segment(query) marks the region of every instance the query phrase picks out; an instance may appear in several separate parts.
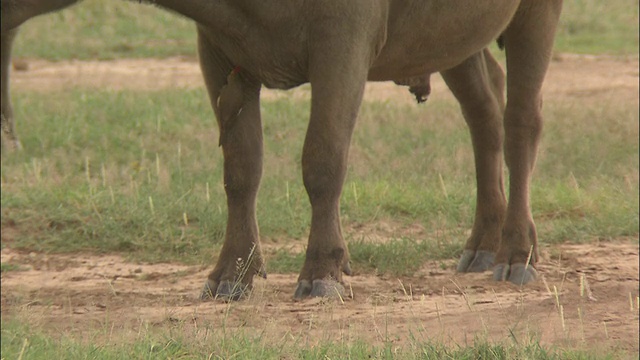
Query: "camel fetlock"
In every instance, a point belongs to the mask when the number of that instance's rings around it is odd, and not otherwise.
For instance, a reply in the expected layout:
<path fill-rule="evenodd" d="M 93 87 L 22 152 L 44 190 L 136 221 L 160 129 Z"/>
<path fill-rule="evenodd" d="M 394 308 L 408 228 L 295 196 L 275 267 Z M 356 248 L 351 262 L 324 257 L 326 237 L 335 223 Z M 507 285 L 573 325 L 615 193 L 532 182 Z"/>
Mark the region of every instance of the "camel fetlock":
<path fill-rule="evenodd" d="M 501 245 L 496 255 L 495 266 L 493 270 L 493 278 L 497 281 L 509 281 L 518 285 L 523 285 L 535 280 L 537 277 L 536 265 L 539 257 L 538 252 L 536 228 L 532 220 L 530 220 L 526 223 L 521 225 L 512 224 L 510 227 L 508 221 L 503 231 Z"/>
<path fill-rule="evenodd" d="M 201 296 L 202 300 L 218 299 L 226 301 L 236 301 L 245 298 L 249 296 L 253 287 L 253 279 L 255 275 L 259 276 L 266 279 L 267 275 L 265 266 L 259 246 L 254 245 L 246 256 L 241 255 L 235 256 L 227 252 L 223 252 L 215 268 L 209 275 L 205 283 Z"/>
<path fill-rule="evenodd" d="M 476 221 L 471 235 L 467 241 L 465 247 L 458 263 L 457 272 L 483 272 L 492 268 L 494 264 L 496 254 L 501 237 L 502 220 L 497 219 L 485 221 Z"/>
<path fill-rule="evenodd" d="M 307 250 L 305 262 L 298 279 L 298 285 L 294 294 L 294 299 L 301 299 L 309 297 L 344 298 L 346 293 L 342 278 L 342 274 L 351 275 L 348 251 L 344 248 L 339 247 L 329 251 L 323 250 Z"/>

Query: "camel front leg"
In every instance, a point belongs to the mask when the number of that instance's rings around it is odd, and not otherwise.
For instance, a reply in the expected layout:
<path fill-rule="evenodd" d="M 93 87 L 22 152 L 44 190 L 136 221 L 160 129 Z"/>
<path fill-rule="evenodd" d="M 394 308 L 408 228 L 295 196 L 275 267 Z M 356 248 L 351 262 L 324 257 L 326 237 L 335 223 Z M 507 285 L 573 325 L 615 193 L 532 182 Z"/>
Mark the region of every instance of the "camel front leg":
<path fill-rule="evenodd" d="M 353 58 L 351 63 L 342 65 L 333 60 L 320 61 L 315 76 L 311 78 L 312 96 L 311 115 L 303 149 L 302 162 L 303 180 L 312 208 L 311 226 L 305 261 L 298 279 L 298 284 L 294 297 L 299 299 L 309 296 L 343 296 L 342 273 L 350 274 L 348 249 L 342 235 L 339 210 L 339 202 L 347 167 L 348 152 L 352 133 L 361 102 L 366 80 L 366 62 Z"/>
<path fill-rule="evenodd" d="M 476 214 L 472 231 L 458 265 L 458 272 L 481 272 L 491 268 L 500 242 L 501 232 L 506 210 L 506 199 L 504 191 L 502 158 L 503 150 L 504 73 L 489 51 L 485 49 L 452 69 L 442 72 L 443 78 L 459 102 L 465 119 L 469 127 L 474 151 L 476 172 L 477 192 Z"/>
<path fill-rule="evenodd" d="M 494 269 L 494 279 L 500 281 L 508 280 L 516 284 L 524 284 L 534 280 L 537 275 L 535 268 L 538 258 L 538 240 L 530 206 L 530 181 L 535 163 L 539 140 L 542 129 L 542 108 L 541 88 L 551 57 L 555 30 L 560 15 L 562 4 L 562 0 L 542 1 L 529 0 L 524 2 L 510 25 L 504 34 L 504 40 L 507 62 L 507 103 L 505 113 L 505 158 L 510 177 L 509 188 L 509 198 L 506 217 L 502 232 L 502 241 L 496 256 L 496 265 Z"/>
<path fill-rule="evenodd" d="M 256 216 L 256 200 L 262 172 L 263 143 L 259 99 L 261 85 L 242 70 L 234 69 L 226 60 L 207 40 L 205 36 L 199 33 L 198 43 L 201 66 L 213 108 L 216 114 L 220 131 L 220 142 L 224 158 L 224 185 L 227 198 L 228 217 L 224 241 L 218 261 L 214 269 L 209 275 L 202 295 L 202 299 L 217 298 L 225 300 L 238 300 L 247 295 L 251 288 L 254 275 L 259 274 L 266 276 L 259 240 L 259 234 Z"/>

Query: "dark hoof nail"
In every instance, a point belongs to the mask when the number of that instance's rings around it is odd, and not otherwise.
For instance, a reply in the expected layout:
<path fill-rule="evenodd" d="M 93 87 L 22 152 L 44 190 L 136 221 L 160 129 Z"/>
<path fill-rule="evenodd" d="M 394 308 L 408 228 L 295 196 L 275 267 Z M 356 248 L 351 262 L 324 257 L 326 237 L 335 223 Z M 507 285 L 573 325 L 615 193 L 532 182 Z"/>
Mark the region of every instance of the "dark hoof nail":
<path fill-rule="evenodd" d="M 258 270 L 258 275 L 264 279 L 267 279 L 267 274 L 265 266 L 263 266 L 265 265 L 261 266 L 259 272 Z"/>
<path fill-rule="evenodd" d="M 207 279 L 204 286 L 200 296 L 200 299 L 203 301 L 213 300 L 215 298 L 215 294 L 217 287 L 217 283 L 209 279 Z"/>
<path fill-rule="evenodd" d="M 509 281 L 514 284 L 519 285 L 524 285 L 533 281 L 537 280 L 537 272 L 535 268 L 531 265 L 527 265 L 520 263 L 511 265 L 505 264 L 499 264 L 494 267 L 494 272 L 493 277 L 495 281 Z"/>
<path fill-rule="evenodd" d="M 464 273 L 465 271 L 466 273 L 469 266 L 473 260 L 475 256 L 475 251 L 466 249 L 467 250 L 464 250 L 460 258 L 457 268 L 457 272 Z"/>
<path fill-rule="evenodd" d="M 334 280 L 314 280 L 310 296 L 313 297 L 339 298 L 343 299 L 345 295 L 345 289 L 343 285 L 338 282 Z"/>
<path fill-rule="evenodd" d="M 343 273 L 349 276 L 353 275 L 352 274 L 352 271 L 350 267 L 350 263 L 348 262 L 346 262 L 343 266 Z"/>
<path fill-rule="evenodd" d="M 249 285 L 244 284 L 240 282 L 230 281 L 226 280 L 221 282 L 218 286 L 216 293 L 216 298 L 227 301 L 236 301 L 241 299 L 249 295 L 250 289 Z"/>
<path fill-rule="evenodd" d="M 302 299 L 310 295 L 310 294 L 312 290 L 312 286 L 310 282 L 306 280 L 300 280 L 294 294 L 294 299 Z"/>
<path fill-rule="evenodd" d="M 480 250 L 477 251 L 473 260 L 469 266 L 466 272 L 484 272 L 492 267 L 495 259 L 495 253 L 488 251 Z"/>
<path fill-rule="evenodd" d="M 497 264 L 494 268 L 493 273 L 493 277 L 494 281 L 506 281 L 508 277 L 509 271 L 509 265 L 507 264 Z"/>
<path fill-rule="evenodd" d="M 533 281 L 537 280 L 537 272 L 534 267 L 530 265 L 520 264 L 512 264 L 510 274 L 508 280 L 513 283 L 517 285 L 524 285 Z"/>
<path fill-rule="evenodd" d="M 480 250 L 476 251 L 470 250 L 464 250 L 459 262 L 457 269 L 458 272 L 484 272 L 492 267 L 495 259 L 495 254 L 490 251 Z"/>

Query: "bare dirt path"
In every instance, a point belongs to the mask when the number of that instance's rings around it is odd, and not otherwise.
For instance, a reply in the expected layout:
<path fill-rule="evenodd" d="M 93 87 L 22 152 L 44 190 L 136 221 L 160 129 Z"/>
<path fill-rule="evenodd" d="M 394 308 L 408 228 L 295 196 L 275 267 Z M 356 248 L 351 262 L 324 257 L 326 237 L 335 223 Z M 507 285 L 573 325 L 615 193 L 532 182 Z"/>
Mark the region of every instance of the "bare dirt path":
<path fill-rule="evenodd" d="M 18 68 L 26 68 L 26 71 L 12 71 L 12 86 L 15 91 L 25 90 L 56 91 L 80 87 L 119 90 L 123 89 L 140 90 L 157 90 L 169 88 L 200 88 L 205 90 L 198 63 L 191 59 L 179 58 L 167 59 L 131 59 L 111 61 L 74 61 L 52 62 L 37 59 L 21 60 Z M 550 67 L 544 89 L 545 97 L 565 96 L 582 98 L 587 97 L 599 98 L 613 96 L 638 103 L 638 91 L 639 67 L 638 58 L 615 58 L 603 56 L 587 56 L 562 54 L 556 56 Z M 403 87 L 397 86 L 389 82 L 368 84 L 364 100 L 373 100 L 401 102 L 409 104 L 415 103 L 413 96 Z M 263 94 L 268 98 L 299 96 L 308 98 L 311 89 L 305 85 L 291 91 L 264 90 Z M 432 99 L 452 96 L 439 76 L 435 74 L 432 78 Z"/>
<path fill-rule="evenodd" d="M 20 264 L 22 271 L 2 272 L 2 316 L 22 315 L 38 326 L 58 332 L 89 334 L 111 327 L 112 336 L 129 338 L 144 326 L 165 326 L 171 323 L 181 324 L 194 331 L 206 324 L 219 328 L 263 331 L 276 341 L 290 335 L 314 343 L 323 340 L 343 341 L 357 339 L 377 344 L 390 340 L 396 346 L 406 346 L 412 337 L 457 345 L 471 344 L 475 338 L 496 341 L 515 339 L 522 343 L 538 339 L 542 344 L 574 347 L 621 348 L 632 353 L 638 352 L 638 246 L 626 243 L 602 243 L 593 245 L 568 245 L 545 249 L 545 261 L 540 267 L 541 281 L 524 288 L 509 284 L 491 282 L 489 273 L 457 275 L 450 266 L 443 270 L 439 262 L 428 264 L 412 278 L 399 278 L 356 275 L 348 278 L 354 295 L 343 302 L 314 300 L 295 303 L 292 299 L 296 274 L 270 274 L 267 280 L 256 280 L 256 287 L 250 299 L 239 303 L 201 302 L 196 298 L 207 274 L 206 268 L 173 264 L 134 264 L 125 262 L 118 256 L 21 254 L 8 249 L 2 250 L 2 263 Z"/>
<path fill-rule="evenodd" d="M 268 280 L 256 280 L 256 288 L 249 300 L 233 304 L 202 302 L 195 299 L 209 269 L 173 264 L 131 264 L 118 256 L 25 254 L 6 248 L 2 250 L 2 262 L 19 266 L 22 271 L 2 271 L 2 317 L 20 316 L 53 331 L 68 331 L 86 336 L 107 329 L 108 337 L 136 340 L 142 328 L 180 324 L 197 335 L 207 323 L 219 328 L 255 330 L 279 341 L 287 336 L 302 337 L 310 342 L 360 339 L 379 344 L 388 340 L 397 346 L 407 345 L 412 337 L 460 345 L 471 344 L 475 338 L 497 341 L 512 339 L 525 343 L 533 339 L 545 344 L 575 347 L 618 348 L 637 354 L 639 350 L 638 338 L 639 252 L 636 238 L 585 245 L 564 245 L 543 248 L 543 261 L 540 265 L 541 281 L 525 288 L 491 282 L 489 274 L 454 274 L 454 260 L 443 269 L 440 263 L 430 263 L 411 278 L 381 277 L 359 274 L 348 278 L 354 295 L 343 303 L 318 300 L 294 302 L 291 298 L 296 280 L 296 274 L 270 274 Z M 28 59 L 28 70 L 12 72 L 12 90 L 62 91 L 77 87 L 143 90 L 174 88 L 204 88 L 197 63 L 190 60 L 175 58 L 162 60 L 123 60 L 104 62 L 50 62 Z M 638 59 L 561 55 L 551 64 L 544 95 L 584 101 L 606 101 L 612 99 L 638 103 Z M 388 83 L 370 84 L 364 99 L 410 103 L 414 100 L 405 89 Z M 304 86 L 292 92 L 264 91 L 268 98 L 291 96 L 309 97 L 309 88 Z M 433 77 L 432 99 L 451 96 L 438 76 Z"/>

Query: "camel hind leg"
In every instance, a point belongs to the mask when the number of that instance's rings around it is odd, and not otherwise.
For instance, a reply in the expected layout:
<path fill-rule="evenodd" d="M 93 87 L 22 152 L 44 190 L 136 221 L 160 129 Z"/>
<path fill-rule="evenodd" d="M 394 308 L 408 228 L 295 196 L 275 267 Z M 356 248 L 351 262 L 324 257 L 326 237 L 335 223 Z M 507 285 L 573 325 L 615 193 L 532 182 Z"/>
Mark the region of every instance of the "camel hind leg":
<path fill-rule="evenodd" d="M 470 131 L 474 152 L 476 170 L 477 196 L 476 212 L 473 228 L 458 266 L 458 272 L 482 272 L 492 267 L 499 244 L 506 208 L 506 199 L 504 190 L 502 157 L 504 136 L 502 127 L 504 106 L 504 71 L 486 48 L 461 64 L 442 73 L 443 78 L 458 101 Z"/>
<path fill-rule="evenodd" d="M 8 143 L 7 148 L 20 149 L 21 145 L 19 140 L 15 132 L 13 114 L 13 110 L 10 97 L 9 88 L 9 78 L 11 63 L 11 52 L 13 42 L 17 33 L 17 29 L 4 31 L 0 34 L 1 42 L 1 95 L 1 106 L 0 123 L 2 131 L 2 146 Z"/>
<path fill-rule="evenodd" d="M 79 0 L 38 0 L 34 1 L 2 1 L 1 8 L 1 30 L 0 34 L 1 42 L 1 106 L 0 123 L 2 130 L 2 142 L 3 146 L 7 140 L 13 149 L 20 149 L 21 145 L 15 131 L 13 112 L 9 91 L 9 78 L 11 63 L 11 54 L 13 42 L 18 31 L 18 27 L 26 21 L 36 16 L 64 8 L 78 1 Z"/>
<path fill-rule="evenodd" d="M 517 284 L 524 284 L 536 278 L 535 266 L 538 259 L 537 248 L 537 235 L 530 208 L 530 182 L 535 163 L 539 140 L 542 128 L 542 108 L 541 88 L 551 57 L 555 30 L 560 15 L 562 4 L 561 0 L 539 1 L 531 0 L 523 2 L 511 23 L 503 34 L 507 63 L 507 100 L 504 123 L 505 137 L 505 158 L 509 173 L 509 197 L 505 221 L 502 232 L 502 240 L 495 258 L 494 279 L 500 281 L 508 280 Z"/>

